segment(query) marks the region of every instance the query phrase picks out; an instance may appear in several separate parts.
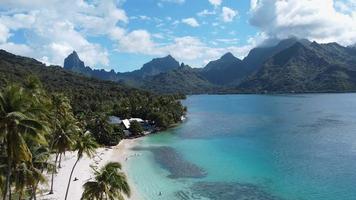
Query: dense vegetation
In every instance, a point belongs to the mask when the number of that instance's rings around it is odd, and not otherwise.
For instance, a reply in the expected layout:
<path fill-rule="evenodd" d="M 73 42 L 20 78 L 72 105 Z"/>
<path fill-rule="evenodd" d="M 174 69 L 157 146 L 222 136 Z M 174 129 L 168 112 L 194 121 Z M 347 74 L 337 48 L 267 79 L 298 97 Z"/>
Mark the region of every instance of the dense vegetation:
<path fill-rule="evenodd" d="M 60 157 L 67 151 L 77 151 L 77 160 L 73 166 L 69 177 L 65 199 L 69 199 L 68 193 L 76 165 L 84 155 L 91 157 L 94 155 L 97 144 L 92 134 L 86 130 L 84 123 L 75 117 L 69 100 L 64 95 L 58 94 L 51 94 L 46 92 L 37 78 L 30 77 L 26 79 L 23 87 L 12 84 L 3 88 L 0 94 L 0 190 L 3 200 L 22 199 L 36 199 L 39 184 L 46 182 L 45 173 L 52 173 L 49 193 L 53 195 L 53 181 L 56 168 L 60 166 Z M 128 186 L 125 178 L 122 178 L 120 182 L 116 184 L 116 194 L 121 195 L 121 189 L 127 190 Z"/>
<path fill-rule="evenodd" d="M 356 91 L 356 51 L 351 48 L 343 47 L 335 43 L 325 44 L 296 42 L 288 48 L 270 57 L 261 67 L 261 69 L 249 77 L 239 85 L 239 90 L 248 92 L 289 93 L 294 92 L 298 93 L 305 92 L 352 92 Z"/>
<path fill-rule="evenodd" d="M 63 94 L 69 98 L 75 116 L 87 122 L 88 126 L 92 124 L 94 118 L 98 118 L 98 115 L 104 115 L 104 117 L 111 114 L 123 118 L 135 117 L 153 121 L 157 120 L 157 116 L 167 123 L 157 129 L 167 127 L 180 121 L 181 116 L 184 115 L 185 109 L 178 100 L 185 97 L 181 95 L 157 95 L 144 91 L 120 85 L 114 82 L 106 81 L 90 78 L 65 70 L 61 67 L 55 66 L 46 67 L 41 63 L 33 59 L 13 55 L 4 51 L 0 51 L 0 87 L 4 87 L 9 83 L 17 83 L 23 85 L 27 76 L 31 74 L 36 76 L 42 81 L 44 89 L 50 93 L 59 93 Z"/>
<path fill-rule="evenodd" d="M 35 199 L 38 192 L 38 186 L 46 181 L 44 174 L 50 173 L 52 174 L 49 184 L 49 194 L 53 193 L 53 181 L 56 170 L 61 164 L 61 157 L 67 151 L 77 151 L 77 159 L 72 169 L 69 180 L 65 199 L 70 199 L 68 193 L 75 167 L 83 156 L 93 156 L 96 147 L 101 144 L 108 145 L 116 145 L 124 136 L 122 127 L 108 123 L 108 115 L 115 115 L 122 118 L 131 117 L 136 117 L 148 120 L 158 129 L 167 128 L 180 121 L 186 110 L 181 104 L 179 100 L 185 97 L 181 95 L 157 95 L 120 85 L 114 82 L 102 81 L 82 76 L 55 66 L 46 67 L 41 63 L 33 59 L 13 55 L 4 51 L 0 51 L 0 192 L 4 200 L 11 199 Z M 92 199 L 90 195 L 108 195 L 111 199 L 122 198 L 121 191 L 129 196 L 129 189 L 125 177 L 118 170 L 122 166 L 112 162 L 96 173 L 96 182 L 87 182 L 82 199 Z M 103 188 L 93 191 L 92 184 L 98 184 Z M 116 183 L 116 179 L 121 181 Z M 111 188 L 109 192 L 106 188 Z"/>

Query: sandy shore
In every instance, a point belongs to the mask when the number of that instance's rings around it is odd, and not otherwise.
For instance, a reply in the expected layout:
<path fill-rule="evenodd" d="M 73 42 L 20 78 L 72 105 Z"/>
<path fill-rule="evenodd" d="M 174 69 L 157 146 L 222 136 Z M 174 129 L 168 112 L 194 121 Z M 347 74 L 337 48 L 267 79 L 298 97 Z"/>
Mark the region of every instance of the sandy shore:
<path fill-rule="evenodd" d="M 108 162 L 112 161 L 115 162 L 120 162 L 123 166 L 123 170 L 127 176 L 127 165 L 125 166 L 126 161 L 125 160 L 133 154 L 130 149 L 137 143 L 137 139 L 128 139 L 126 140 L 122 140 L 119 145 L 112 148 L 101 148 L 97 149 L 96 154 L 93 158 L 84 157 L 79 161 L 73 174 L 73 179 L 75 178 L 79 179 L 71 182 L 70 191 L 69 189 L 68 199 L 73 200 L 80 200 L 83 190 L 82 186 L 86 182 L 92 178 L 93 174 L 90 165 L 97 166 L 102 166 Z M 49 196 L 48 192 L 50 188 L 50 183 L 51 179 L 49 174 L 48 177 L 48 185 L 43 185 L 39 188 L 43 191 L 41 195 L 39 195 L 38 199 L 43 200 L 62 200 L 64 199 L 70 173 L 76 159 L 76 152 L 67 152 L 62 158 L 62 167 L 55 176 L 54 183 L 54 194 L 50 195 Z M 132 180 L 128 177 L 128 181 L 132 192 L 131 198 L 125 198 L 128 200 L 140 200 L 139 195 L 133 184 Z"/>

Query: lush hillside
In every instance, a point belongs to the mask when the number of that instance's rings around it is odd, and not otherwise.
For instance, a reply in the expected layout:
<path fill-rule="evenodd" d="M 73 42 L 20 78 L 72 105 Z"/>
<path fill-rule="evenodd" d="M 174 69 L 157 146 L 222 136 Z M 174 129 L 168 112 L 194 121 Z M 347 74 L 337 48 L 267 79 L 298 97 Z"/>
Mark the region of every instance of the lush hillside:
<path fill-rule="evenodd" d="M 354 50 L 346 48 L 334 43 L 326 44 L 318 44 L 314 42 L 310 44 L 296 42 L 294 45 L 276 54 L 267 60 L 258 71 L 238 86 L 238 89 L 245 92 L 275 92 L 279 93 L 300 92 L 339 92 L 356 91 L 356 54 Z"/>
<path fill-rule="evenodd" d="M 156 58 L 147 63 L 143 65 L 141 69 L 131 72 L 131 76 L 133 75 L 134 76 L 143 78 L 145 77 L 159 75 L 157 74 L 168 72 L 174 69 L 176 69 L 180 66 L 179 62 L 174 59 L 171 55 L 168 55 L 168 56 L 161 58 Z M 130 73 L 126 73 L 126 75 L 129 75 Z"/>
<path fill-rule="evenodd" d="M 47 67 L 43 64 L 33 59 L 14 55 L 0 49 L 0 87 L 3 88 L 11 83 L 24 84 L 26 79 L 29 75 L 33 75 L 39 78 L 43 84 L 45 89 L 50 93 L 62 93 L 70 98 L 72 106 L 76 115 L 83 113 L 87 116 L 93 114 L 105 114 L 112 113 L 124 117 L 139 117 L 156 121 L 158 116 L 160 120 L 165 120 L 165 126 L 178 122 L 181 116 L 185 110 L 178 100 L 179 96 L 170 95 L 162 96 L 132 88 L 113 82 L 100 80 L 84 76 L 65 70 L 61 67 L 57 66 L 51 66 Z"/>
<path fill-rule="evenodd" d="M 142 87 L 148 90 L 153 91 L 160 93 L 181 93 L 188 94 L 207 93 L 217 91 L 218 87 L 212 84 L 195 70 L 188 66 L 183 64 L 178 68 L 165 73 L 161 73 L 157 75 L 146 78 Z"/>

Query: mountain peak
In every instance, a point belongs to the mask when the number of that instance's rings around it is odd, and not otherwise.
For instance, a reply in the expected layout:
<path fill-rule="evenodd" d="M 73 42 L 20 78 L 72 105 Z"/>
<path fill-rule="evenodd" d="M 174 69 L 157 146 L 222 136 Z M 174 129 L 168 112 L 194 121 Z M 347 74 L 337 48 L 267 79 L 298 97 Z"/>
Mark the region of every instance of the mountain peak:
<path fill-rule="evenodd" d="M 137 72 L 142 76 L 151 76 L 156 75 L 160 73 L 169 71 L 173 69 L 179 68 L 179 62 L 172 57 L 171 55 L 167 55 L 167 56 L 159 58 L 152 59 L 151 61 L 143 65 L 143 67 Z"/>
<path fill-rule="evenodd" d="M 76 51 L 74 51 L 65 58 L 63 67 L 66 69 L 71 69 L 75 68 L 79 69 L 81 68 L 85 68 L 84 62 L 81 60 L 80 59 Z"/>
<path fill-rule="evenodd" d="M 220 58 L 223 59 L 235 59 L 236 57 L 230 52 L 229 52 L 225 54 Z"/>

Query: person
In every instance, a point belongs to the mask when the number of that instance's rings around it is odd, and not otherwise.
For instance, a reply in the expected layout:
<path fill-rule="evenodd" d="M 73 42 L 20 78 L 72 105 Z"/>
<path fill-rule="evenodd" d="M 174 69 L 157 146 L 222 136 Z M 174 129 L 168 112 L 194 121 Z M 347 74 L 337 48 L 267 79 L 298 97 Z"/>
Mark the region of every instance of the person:
<path fill-rule="evenodd" d="M 163 195 L 162 194 L 162 192 L 159 192 L 159 196 Z"/>

